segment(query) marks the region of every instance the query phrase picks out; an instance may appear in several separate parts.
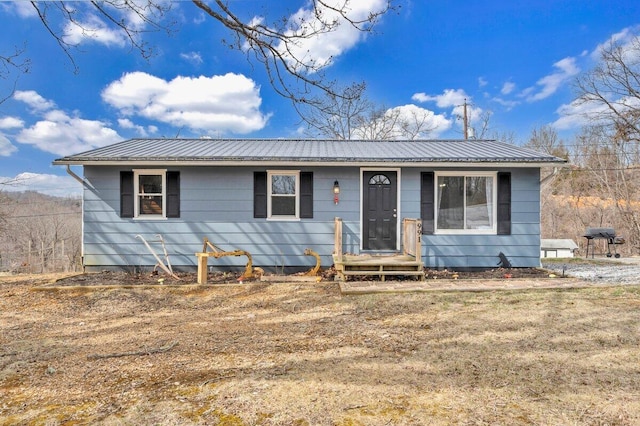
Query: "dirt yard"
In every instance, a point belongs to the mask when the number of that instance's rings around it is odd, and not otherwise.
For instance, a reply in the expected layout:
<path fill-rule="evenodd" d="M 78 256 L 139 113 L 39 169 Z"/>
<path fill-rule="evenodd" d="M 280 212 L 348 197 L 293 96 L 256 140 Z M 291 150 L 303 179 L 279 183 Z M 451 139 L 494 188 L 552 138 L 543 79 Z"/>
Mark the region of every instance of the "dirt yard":
<path fill-rule="evenodd" d="M 161 286 L 95 287 L 77 278 L 59 283 L 70 285 L 65 289 L 42 291 L 52 277 L 0 277 L 0 424 L 93 424 L 322 425 L 531 424 L 640 425 L 640 285 L 562 290 L 499 291 L 476 293 L 441 292 L 342 296 L 336 283 L 261 283 Z"/>

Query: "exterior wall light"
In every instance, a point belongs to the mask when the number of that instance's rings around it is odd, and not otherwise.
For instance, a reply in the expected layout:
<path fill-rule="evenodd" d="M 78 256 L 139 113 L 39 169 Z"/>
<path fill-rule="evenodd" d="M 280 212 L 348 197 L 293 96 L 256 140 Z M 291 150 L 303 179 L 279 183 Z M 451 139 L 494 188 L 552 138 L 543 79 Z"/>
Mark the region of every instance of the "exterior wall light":
<path fill-rule="evenodd" d="M 336 179 L 334 182 L 333 188 L 334 198 L 334 203 L 337 205 L 339 203 L 339 199 L 340 189 L 339 183 Z"/>

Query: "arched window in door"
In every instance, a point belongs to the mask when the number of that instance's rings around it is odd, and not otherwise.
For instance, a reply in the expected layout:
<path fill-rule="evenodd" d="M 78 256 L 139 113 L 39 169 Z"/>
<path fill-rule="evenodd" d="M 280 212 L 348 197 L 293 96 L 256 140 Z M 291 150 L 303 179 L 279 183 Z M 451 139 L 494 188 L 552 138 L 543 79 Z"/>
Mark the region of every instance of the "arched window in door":
<path fill-rule="evenodd" d="M 391 183 L 390 179 L 385 175 L 381 174 L 377 174 L 377 175 L 372 176 L 369 181 L 369 185 L 390 185 Z"/>

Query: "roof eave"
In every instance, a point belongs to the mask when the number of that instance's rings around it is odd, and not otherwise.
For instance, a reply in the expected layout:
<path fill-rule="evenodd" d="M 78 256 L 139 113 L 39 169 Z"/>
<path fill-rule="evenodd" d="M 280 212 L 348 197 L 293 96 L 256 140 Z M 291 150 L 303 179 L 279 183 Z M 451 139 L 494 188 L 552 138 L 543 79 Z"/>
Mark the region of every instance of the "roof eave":
<path fill-rule="evenodd" d="M 268 166 L 273 167 L 333 167 L 356 166 L 361 167 L 400 166 L 410 168 L 439 167 L 480 167 L 484 168 L 505 167 L 536 168 L 540 167 L 561 166 L 565 165 L 567 161 L 546 161 L 542 160 L 530 161 L 524 161 L 515 159 L 499 160 L 492 159 L 488 160 L 453 160 L 421 161 L 367 160 L 325 160 L 313 161 L 291 160 L 209 160 L 161 159 L 108 159 L 104 160 L 98 159 L 61 159 L 53 161 L 53 165 L 84 166 L 135 166 L 144 167 L 151 166 L 156 167 L 160 166 L 187 167 L 201 166 L 235 167 L 239 166 L 258 167 Z"/>

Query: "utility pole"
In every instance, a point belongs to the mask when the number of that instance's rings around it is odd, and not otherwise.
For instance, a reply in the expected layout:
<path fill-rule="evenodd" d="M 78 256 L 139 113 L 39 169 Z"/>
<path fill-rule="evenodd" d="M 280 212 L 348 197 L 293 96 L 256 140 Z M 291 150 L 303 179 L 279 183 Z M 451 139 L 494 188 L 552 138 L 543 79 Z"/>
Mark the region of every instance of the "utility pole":
<path fill-rule="evenodd" d="M 463 119 L 464 139 L 468 141 L 468 125 L 467 106 L 467 102 L 465 97 L 463 107 Z"/>

